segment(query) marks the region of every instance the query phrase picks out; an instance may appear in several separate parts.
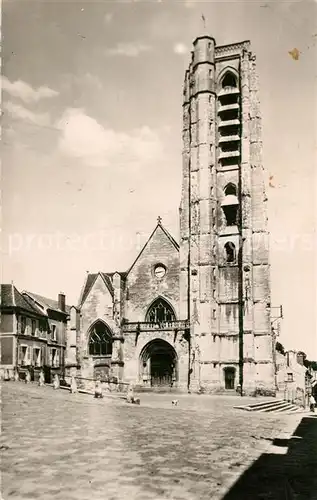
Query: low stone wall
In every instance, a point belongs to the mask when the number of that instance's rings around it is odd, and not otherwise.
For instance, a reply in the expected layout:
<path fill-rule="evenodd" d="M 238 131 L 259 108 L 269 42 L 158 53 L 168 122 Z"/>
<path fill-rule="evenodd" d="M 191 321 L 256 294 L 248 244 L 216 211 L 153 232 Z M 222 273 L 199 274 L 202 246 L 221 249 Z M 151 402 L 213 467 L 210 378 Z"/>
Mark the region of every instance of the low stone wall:
<path fill-rule="evenodd" d="M 129 383 L 118 382 L 110 379 L 109 381 L 105 381 L 101 380 L 101 385 L 103 393 L 119 393 L 117 392 L 123 393 L 128 391 Z M 76 381 L 78 389 L 80 389 L 89 392 L 94 392 L 97 379 L 91 378 L 87 378 L 76 375 L 73 375 Z M 66 375 L 65 380 L 66 384 L 70 386 L 71 382 L 71 375 Z"/>

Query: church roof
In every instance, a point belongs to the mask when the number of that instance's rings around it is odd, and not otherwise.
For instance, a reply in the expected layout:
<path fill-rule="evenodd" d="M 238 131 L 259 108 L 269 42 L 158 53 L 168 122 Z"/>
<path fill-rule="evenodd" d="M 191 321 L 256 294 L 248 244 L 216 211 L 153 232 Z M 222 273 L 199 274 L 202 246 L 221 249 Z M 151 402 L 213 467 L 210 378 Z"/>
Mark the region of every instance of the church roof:
<path fill-rule="evenodd" d="M 86 279 L 80 295 L 78 307 L 81 307 L 87 297 L 95 282 L 98 276 L 100 275 L 112 295 L 114 292 L 112 283 L 112 279 L 114 274 L 118 273 L 124 281 L 128 274 L 135 264 L 147 246 L 149 242 L 159 227 L 168 239 L 170 241 L 177 251 L 179 251 L 179 246 L 175 239 L 171 235 L 163 226 L 161 222 L 161 218 L 159 216 L 158 222 L 155 228 L 133 263 L 130 267 L 127 272 L 113 272 L 107 273 L 103 272 L 91 273 L 87 273 Z"/>
<path fill-rule="evenodd" d="M 33 306 L 31 302 L 24 297 L 17 289 L 13 284 L 1 284 L 1 307 L 6 308 L 16 308 L 21 309 L 30 313 L 44 316 L 44 313 L 34 306 Z"/>
<path fill-rule="evenodd" d="M 158 222 L 155 228 L 151 234 L 147 241 L 130 267 L 127 273 L 128 274 L 138 260 L 142 254 L 158 228 L 160 228 L 178 252 L 179 250 L 179 245 L 176 241 L 171 235 L 164 227 L 161 222 L 161 218 L 159 216 L 158 218 Z"/>
<path fill-rule="evenodd" d="M 87 297 L 98 276 L 100 275 L 112 295 L 113 295 L 113 288 L 112 284 L 111 279 L 115 272 L 111 273 L 97 272 L 99 273 L 87 273 L 87 275 L 85 283 L 83 288 L 81 294 L 79 301 L 79 306 L 81 306 Z M 121 275 L 126 275 L 126 273 L 118 273 Z"/>
<path fill-rule="evenodd" d="M 70 306 L 66 305 L 65 306 L 65 311 L 62 311 L 59 307 L 58 301 L 53 299 L 48 298 L 32 292 L 25 291 L 24 290 L 23 295 L 25 299 L 31 301 L 38 302 L 40 307 L 38 307 L 34 303 L 33 307 L 37 309 L 43 313 L 40 308 L 42 307 L 46 309 L 48 309 L 59 312 L 69 314 L 70 310 Z"/>

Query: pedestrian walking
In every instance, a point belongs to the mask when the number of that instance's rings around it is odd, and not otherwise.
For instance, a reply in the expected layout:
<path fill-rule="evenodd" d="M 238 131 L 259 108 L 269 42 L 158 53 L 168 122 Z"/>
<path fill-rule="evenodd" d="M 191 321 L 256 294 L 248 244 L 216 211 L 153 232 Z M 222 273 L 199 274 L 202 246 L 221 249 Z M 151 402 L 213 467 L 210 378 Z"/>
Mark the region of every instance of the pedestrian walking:
<path fill-rule="evenodd" d="M 100 380 L 96 380 L 95 385 L 95 393 L 94 397 L 97 398 L 103 398 L 102 388 Z"/>
<path fill-rule="evenodd" d="M 71 378 L 71 384 L 70 391 L 73 395 L 73 393 L 77 393 L 78 392 L 76 379 L 75 378 L 73 375 Z"/>
<path fill-rule="evenodd" d="M 54 375 L 53 386 L 54 390 L 59 389 L 60 386 L 60 382 L 58 374 L 56 374 Z"/>
<path fill-rule="evenodd" d="M 39 376 L 39 386 L 44 386 L 44 374 L 42 370 L 41 369 Z"/>
<path fill-rule="evenodd" d="M 25 377 L 25 383 L 30 383 L 31 381 L 31 375 L 29 370 L 27 370 Z"/>
<path fill-rule="evenodd" d="M 313 395 L 311 395 L 309 399 L 309 401 L 310 411 L 315 412 L 316 401 Z"/>

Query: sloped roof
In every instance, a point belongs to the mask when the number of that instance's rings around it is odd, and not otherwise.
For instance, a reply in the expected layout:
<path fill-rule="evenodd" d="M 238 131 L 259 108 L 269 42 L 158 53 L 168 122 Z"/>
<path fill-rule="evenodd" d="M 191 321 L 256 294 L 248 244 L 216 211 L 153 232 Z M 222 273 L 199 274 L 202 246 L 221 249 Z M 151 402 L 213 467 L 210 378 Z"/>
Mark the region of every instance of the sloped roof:
<path fill-rule="evenodd" d="M 87 297 L 98 276 L 100 275 L 105 283 L 111 294 L 112 296 L 114 291 L 113 286 L 111 281 L 111 277 L 116 273 L 107 273 L 99 272 L 97 273 L 87 273 L 86 281 L 83 288 L 79 301 L 79 306 L 81 306 Z M 119 274 L 123 274 L 125 273 L 121 273 Z"/>
<path fill-rule="evenodd" d="M 124 279 L 125 279 L 128 273 L 126 271 L 124 272 L 120 272 L 117 271 L 108 273 L 102 273 L 108 276 L 112 279 L 114 275 L 115 274 L 119 274 L 123 280 Z"/>
<path fill-rule="evenodd" d="M 13 284 L 1 284 L 1 307 L 18 308 L 28 312 L 34 314 L 45 316 L 45 314 L 37 308 L 32 305 L 16 288 Z"/>
<path fill-rule="evenodd" d="M 159 220 L 155 228 L 149 237 L 147 241 L 141 250 L 126 274 L 128 274 L 134 266 L 142 254 L 152 238 L 158 228 L 160 228 L 175 248 L 178 252 L 179 250 L 179 245 L 176 241 L 166 229 L 165 229 L 160 220 Z"/>
<path fill-rule="evenodd" d="M 32 299 L 36 301 L 41 305 L 47 309 L 48 309 L 59 312 L 69 314 L 70 312 L 70 306 L 66 305 L 65 306 L 65 311 L 63 311 L 59 308 L 58 301 L 53 299 L 48 298 L 31 292 L 25 291 L 23 293 L 26 298 L 28 296 Z"/>

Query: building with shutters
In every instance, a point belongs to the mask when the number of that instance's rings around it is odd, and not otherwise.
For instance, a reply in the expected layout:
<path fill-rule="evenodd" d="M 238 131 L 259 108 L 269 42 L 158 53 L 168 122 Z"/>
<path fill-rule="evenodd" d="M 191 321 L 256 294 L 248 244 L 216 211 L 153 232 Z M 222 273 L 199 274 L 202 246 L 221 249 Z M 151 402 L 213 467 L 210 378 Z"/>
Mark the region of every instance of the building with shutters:
<path fill-rule="evenodd" d="M 1 313 L 0 332 L 1 360 L 1 377 L 5 376 L 3 372 L 8 371 L 11 377 L 18 371 L 20 378 L 24 379 L 27 369 L 31 374 L 31 379 L 37 380 L 40 370 L 44 371 L 46 382 L 50 382 L 54 373 L 64 376 L 64 362 L 66 347 L 66 329 L 68 314 L 64 294 L 59 294 L 58 302 L 29 292 L 20 293 L 13 284 L 2 284 L 0 308 Z"/>

